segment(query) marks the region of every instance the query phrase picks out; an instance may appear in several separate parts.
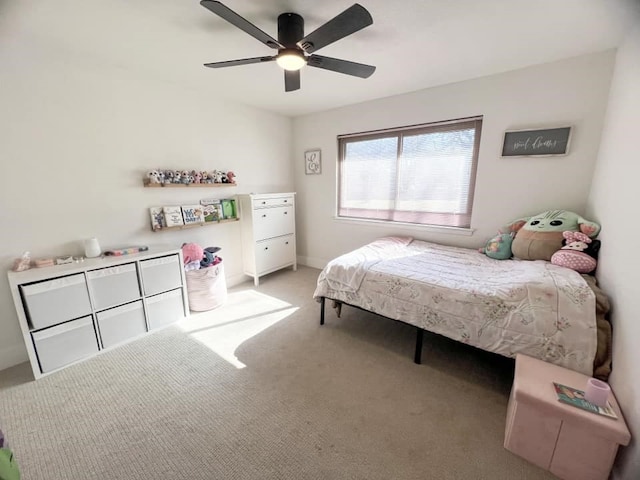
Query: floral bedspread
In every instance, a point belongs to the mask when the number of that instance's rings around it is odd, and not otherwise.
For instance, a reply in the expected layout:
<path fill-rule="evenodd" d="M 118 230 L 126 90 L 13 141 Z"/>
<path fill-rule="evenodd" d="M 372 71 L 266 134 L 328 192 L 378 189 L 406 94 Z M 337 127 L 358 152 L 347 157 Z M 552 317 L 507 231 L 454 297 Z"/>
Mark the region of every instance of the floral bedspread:
<path fill-rule="evenodd" d="M 572 270 L 543 261 L 494 260 L 474 250 L 440 245 L 404 237 L 384 237 L 366 246 L 332 260 L 320 274 L 314 298 L 325 297 L 344 302 L 507 357 L 515 357 L 516 353 L 523 353 L 592 376 L 597 343 L 595 295 L 581 275 Z M 353 271 L 356 263 L 364 266 L 361 271 Z M 385 257 L 382 253 L 387 246 L 390 254 Z M 350 272 L 346 276 L 341 265 Z M 349 284 L 345 279 L 357 279 Z"/>

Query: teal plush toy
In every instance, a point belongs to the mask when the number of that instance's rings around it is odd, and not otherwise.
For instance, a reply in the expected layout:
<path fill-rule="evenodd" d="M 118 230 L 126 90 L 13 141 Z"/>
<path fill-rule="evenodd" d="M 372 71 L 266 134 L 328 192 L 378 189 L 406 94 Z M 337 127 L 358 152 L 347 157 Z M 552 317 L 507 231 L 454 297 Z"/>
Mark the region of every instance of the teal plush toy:
<path fill-rule="evenodd" d="M 499 231 L 497 235 L 491 239 L 487 241 L 485 247 L 479 249 L 480 253 L 485 253 L 488 257 L 499 260 L 509 259 L 512 255 L 512 249 L 511 249 L 514 233 L 502 233 Z"/>

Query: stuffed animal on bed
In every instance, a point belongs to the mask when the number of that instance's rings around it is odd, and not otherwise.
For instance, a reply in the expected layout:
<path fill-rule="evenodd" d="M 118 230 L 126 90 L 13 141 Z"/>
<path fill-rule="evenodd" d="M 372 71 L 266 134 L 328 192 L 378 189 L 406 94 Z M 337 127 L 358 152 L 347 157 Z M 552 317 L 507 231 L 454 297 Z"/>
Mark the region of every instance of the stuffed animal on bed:
<path fill-rule="evenodd" d="M 478 252 L 486 254 L 489 257 L 495 259 L 502 260 L 511 258 L 512 254 L 512 249 L 511 249 L 513 238 L 515 234 L 513 232 L 509 233 L 503 233 L 498 230 L 498 234 L 487 242 L 484 247 L 480 248 Z"/>
<path fill-rule="evenodd" d="M 576 213 L 564 210 L 550 210 L 534 216 L 516 220 L 507 227 L 507 231 L 516 232 L 511 248 L 514 257 L 525 260 L 551 260 L 552 255 L 563 247 L 563 231 L 570 231 L 580 232 L 592 239 L 596 237 L 600 230 L 600 225 L 594 222 L 585 219 Z"/>
<path fill-rule="evenodd" d="M 564 239 L 562 248 L 554 253 L 551 258 L 551 263 L 557 265 L 572 269 L 580 273 L 591 273 L 596 269 L 598 252 L 600 248 L 600 240 L 593 240 L 589 237 L 581 232 L 564 231 L 563 234 Z"/>

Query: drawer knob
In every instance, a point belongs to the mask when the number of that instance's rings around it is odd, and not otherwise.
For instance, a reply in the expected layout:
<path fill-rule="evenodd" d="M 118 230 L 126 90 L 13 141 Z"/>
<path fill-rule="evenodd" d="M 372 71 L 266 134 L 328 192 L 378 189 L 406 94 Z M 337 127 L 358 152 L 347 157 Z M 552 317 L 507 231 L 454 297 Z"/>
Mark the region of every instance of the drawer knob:
<path fill-rule="evenodd" d="M 290 243 L 288 241 L 284 243 L 288 245 Z"/>
<path fill-rule="evenodd" d="M 265 247 L 264 250 L 268 250 L 268 247 Z"/>
<path fill-rule="evenodd" d="M 262 216 L 263 218 L 267 218 L 265 217 L 268 215 L 264 214 Z"/>
<path fill-rule="evenodd" d="M 265 203 L 266 205 L 266 201 L 262 201 L 263 206 Z"/>
<path fill-rule="evenodd" d="M 287 215 L 289 213 L 285 211 L 284 214 Z"/>

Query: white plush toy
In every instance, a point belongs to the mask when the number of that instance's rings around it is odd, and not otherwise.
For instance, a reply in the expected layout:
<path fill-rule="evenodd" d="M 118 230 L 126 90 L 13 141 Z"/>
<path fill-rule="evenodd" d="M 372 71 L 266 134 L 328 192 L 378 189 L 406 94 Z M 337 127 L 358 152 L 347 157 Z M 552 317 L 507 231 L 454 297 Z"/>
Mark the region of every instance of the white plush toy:
<path fill-rule="evenodd" d="M 156 170 L 150 170 L 152 171 L 148 171 L 147 176 L 149 183 L 156 184 L 162 183 L 161 182 L 160 173 Z"/>

